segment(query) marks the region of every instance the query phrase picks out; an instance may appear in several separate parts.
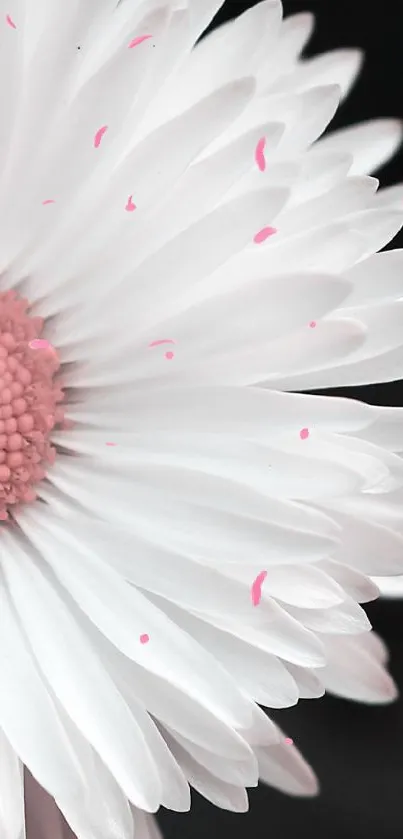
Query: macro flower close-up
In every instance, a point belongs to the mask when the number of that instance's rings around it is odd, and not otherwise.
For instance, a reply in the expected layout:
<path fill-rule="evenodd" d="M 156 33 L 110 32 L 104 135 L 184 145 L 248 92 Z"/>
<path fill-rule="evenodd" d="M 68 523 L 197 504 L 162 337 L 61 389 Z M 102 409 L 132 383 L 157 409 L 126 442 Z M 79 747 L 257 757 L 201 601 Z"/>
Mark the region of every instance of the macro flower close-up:
<path fill-rule="evenodd" d="M 327 693 L 366 703 L 390 703 L 397 692 L 385 665 L 385 649 L 360 605 L 379 596 L 375 578 L 403 576 L 403 411 L 320 393 L 326 389 L 396 380 L 403 372 L 403 252 L 381 252 L 403 225 L 403 187 L 383 189 L 372 175 L 399 147 L 403 130 L 397 120 L 381 119 L 323 135 L 361 68 L 361 52 L 346 48 L 305 60 L 300 57 L 314 25 L 310 13 L 283 19 L 281 0 L 266 0 L 200 39 L 223 3 L 217 0 L 0 0 L 1 91 L 0 168 L 1 280 L 0 297 L 0 839 L 155 839 L 158 808 L 187 812 L 192 788 L 218 807 L 242 813 L 248 809 L 247 789 L 261 781 L 294 796 L 313 796 L 319 791 L 315 773 L 269 713 Z"/>

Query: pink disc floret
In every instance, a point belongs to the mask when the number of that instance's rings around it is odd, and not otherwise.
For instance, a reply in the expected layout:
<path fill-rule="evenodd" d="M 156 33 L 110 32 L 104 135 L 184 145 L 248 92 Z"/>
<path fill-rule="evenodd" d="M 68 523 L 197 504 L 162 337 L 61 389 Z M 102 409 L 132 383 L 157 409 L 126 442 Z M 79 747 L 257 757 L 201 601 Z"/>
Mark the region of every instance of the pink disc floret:
<path fill-rule="evenodd" d="M 6 521 L 13 508 L 19 504 L 33 502 L 36 498 L 36 486 L 46 475 L 47 469 L 54 461 L 56 453 L 50 442 L 50 431 L 58 424 L 64 425 L 64 412 L 61 406 L 64 398 L 62 387 L 55 377 L 61 365 L 56 352 L 48 340 L 39 337 L 43 327 L 43 319 L 29 315 L 29 302 L 12 291 L 0 292 L 0 520 Z"/>

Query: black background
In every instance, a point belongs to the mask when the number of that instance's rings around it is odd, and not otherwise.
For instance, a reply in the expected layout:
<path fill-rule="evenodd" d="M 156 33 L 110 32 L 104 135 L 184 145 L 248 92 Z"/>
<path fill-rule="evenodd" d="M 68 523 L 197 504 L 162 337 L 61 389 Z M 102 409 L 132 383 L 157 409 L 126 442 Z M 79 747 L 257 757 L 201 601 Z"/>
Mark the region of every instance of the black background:
<path fill-rule="evenodd" d="M 256 839 L 297 837 L 315 839 L 376 839 L 403 839 L 403 699 L 390 706 L 373 708 L 327 697 L 321 700 L 301 701 L 298 706 L 275 714 L 283 728 L 296 742 L 315 769 L 321 781 L 321 796 L 311 800 L 293 799 L 265 787 L 250 791 L 250 812 L 246 815 L 235 815 L 216 809 L 194 793 L 191 815 L 180 815 L 162 812 L 160 820 L 166 839 L 216 839 L 250 837 Z M 338 47 L 359 46 L 365 49 L 366 61 L 360 79 L 332 125 L 338 127 L 372 117 L 389 116 L 403 117 L 403 0 L 293 0 L 283 0 L 285 16 L 307 10 L 314 12 L 317 20 L 315 33 L 305 54 L 314 54 Z M 388 643 L 391 653 L 391 670 L 403 694 L 403 601 L 379 601 L 367 610 L 374 627 Z M 375 387 L 349 390 L 350 395 L 378 404 L 403 405 L 402 382 Z M 381 183 L 387 185 L 403 180 L 403 156 L 402 152 L 380 173 Z M 254 5 L 250 0 L 228 0 L 214 22 L 220 23 Z M 394 240 L 393 247 L 403 247 L 403 234 Z"/>

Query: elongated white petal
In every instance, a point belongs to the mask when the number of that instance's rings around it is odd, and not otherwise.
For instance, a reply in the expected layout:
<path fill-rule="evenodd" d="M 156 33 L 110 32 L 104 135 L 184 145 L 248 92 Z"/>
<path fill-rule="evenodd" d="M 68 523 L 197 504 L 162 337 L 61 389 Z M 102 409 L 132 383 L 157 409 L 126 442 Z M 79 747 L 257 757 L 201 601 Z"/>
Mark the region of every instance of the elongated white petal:
<path fill-rule="evenodd" d="M 328 664 L 321 673 L 321 677 L 326 689 L 340 696 L 368 703 L 388 703 L 394 700 L 397 694 L 393 681 L 375 655 L 361 641 L 361 636 L 355 638 L 339 637 L 326 639 L 326 645 L 328 660 Z"/>
<path fill-rule="evenodd" d="M 287 792 L 288 794 L 296 796 L 308 796 L 315 795 L 318 790 L 317 781 L 311 769 L 304 760 L 295 746 L 285 741 L 265 749 L 260 748 L 256 749 L 259 765 L 260 776 L 262 781 L 269 785 Z"/>
<path fill-rule="evenodd" d="M 352 174 L 366 174 L 375 171 L 394 154 L 401 142 L 402 134 L 402 127 L 400 122 L 396 120 L 379 120 L 364 123 L 332 133 L 318 143 L 317 149 L 321 151 L 329 150 L 346 151 L 354 155 Z"/>
<path fill-rule="evenodd" d="M 29 559 L 21 548 L 10 540 L 9 547 L 10 560 L 3 566 L 15 606 L 23 616 L 24 626 L 29 635 L 39 666 L 63 705 L 112 770 L 130 799 L 139 802 L 144 809 L 151 811 L 159 807 L 159 786 L 156 770 L 141 732 L 105 670 L 97 659 L 66 606 L 40 566 Z M 64 650 L 63 660 L 58 653 L 62 646 Z M 139 754 L 141 754 L 141 769 L 139 763 Z"/>

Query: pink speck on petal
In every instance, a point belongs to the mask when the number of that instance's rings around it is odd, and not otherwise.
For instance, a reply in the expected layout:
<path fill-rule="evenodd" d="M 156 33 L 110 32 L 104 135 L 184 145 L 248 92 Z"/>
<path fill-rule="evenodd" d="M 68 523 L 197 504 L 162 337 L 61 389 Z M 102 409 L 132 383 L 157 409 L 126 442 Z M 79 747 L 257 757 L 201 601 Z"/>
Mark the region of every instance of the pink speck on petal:
<path fill-rule="evenodd" d="M 118 444 L 112 442 L 108 442 L 107 441 L 106 446 L 110 447 L 114 447 Z"/>
<path fill-rule="evenodd" d="M 44 339 L 35 339 L 29 342 L 29 346 L 30 348 L 35 350 L 46 349 L 53 349 L 52 345 L 51 344 L 48 340 Z"/>
<path fill-rule="evenodd" d="M 129 44 L 129 49 L 132 49 L 152 37 L 152 35 L 148 34 L 144 35 L 143 35 L 135 37 Z"/>
<path fill-rule="evenodd" d="M 56 203 L 54 199 L 48 199 L 46 201 L 45 199 L 42 203 L 44 206 L 47 205 Z"/>
<path fill-rule="evenodd" d="M 266 144 L 266 138 L 262 137 L 259 141 L 256 147 L 255 154 L 255 159 L 258 167 L 261 172 L 264 172 L 266 168 L 265 150 Z"/>
<path fill-rule="evenodd" d="M 287 737 L 286 739 L 285 737 L 285 741 L 286 745 L 293 745 L 294 743 L 294 742 L 291 738 Z"/>
<path fill-rule="evenodd" d="M 107 131 L 109 126 L 105 125 L 98 129 L 98 130 L 95 135 L 94 140 L 94 147 L 98 149 L 100 145 L 103 137 Z"/>
<path fill-rule="evenodd" d="M 14 29 L 17 29 L 16 25 L 9 14 L 7 14 L 6 17 L 6 21 L 9 26 Z"/>
<path fill-rule="evenodd" d="M 143 645 L 148 643 L 150 639 L 148 634 L 142 634 L 140 637 L 140 643 Z"/>
<path fill-rule="evenodd" d="M 309 429 L 307 428 L 303 428 L 300 432 L 300 439 L 302 440 L 306 440 L 309 438 L 310 434 Z"/>
<path fill-rule="evenodd" d="M 263 583 L 267 576 L 267 571 L 262 571 L 256 578 L 253 583 L 251 587 L 251 596 L 253 605 L 256 606 L 260 603 L 262 595 L 262 591 L 261 591 Z"/>
<path fill-rule="evenodd" d="M 317 325 L 317 322 L 315 321 L 311 321 L 309 325 L 311 329 L 315 329 Z"/>
<path fill-rule="evenodd" d="M 133 202 L 133 195 L 129 196 L 128 201 L 125 208 L 127 212 L 132 212 L 136 210 L 136 206 Z"/>
<path fill-rule="evenodd" d="M 269 226 L 264 228 L 257 233 L 254 238 L 254 242 L 257 244 L 261 244 L 269 238 L 277 233 L 277 229 Z"/>
<path fill-rule="evenodd" d="M 149 348 L 152 348 L 160 346 L 164 344 L 175 344 L 176 342 L 172 339 L 160 339 L 162 340 L 157 340 L 152 342 L 149 344 Z M 169 351 L 165 353 L 165 359 L 168 360 L 172 360 L 175 356 L 174 352 L 170 351 Z"/>

